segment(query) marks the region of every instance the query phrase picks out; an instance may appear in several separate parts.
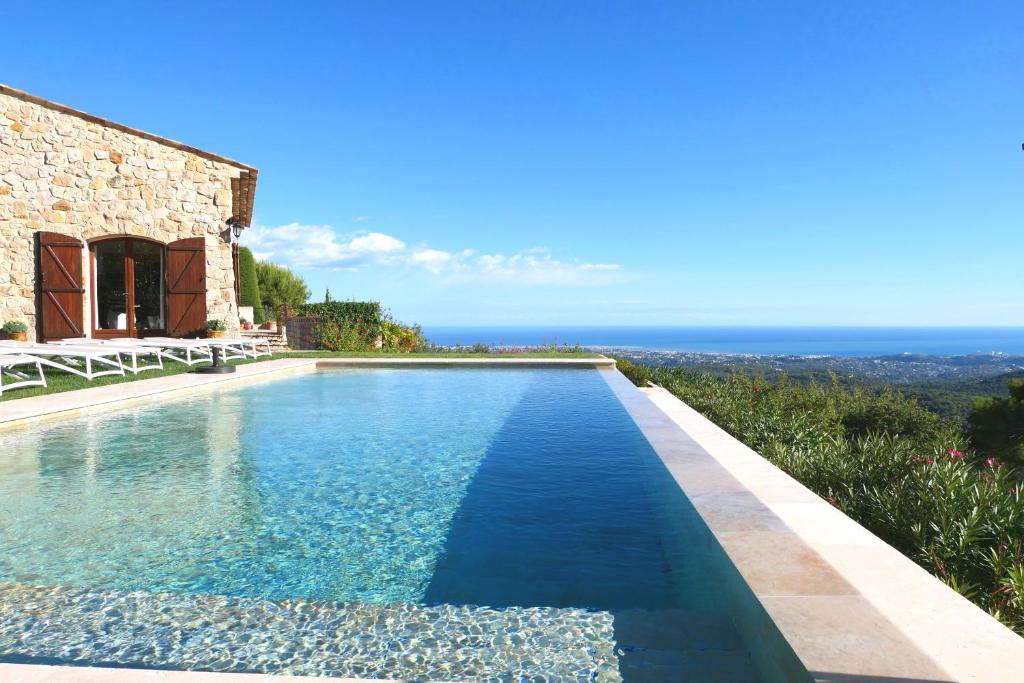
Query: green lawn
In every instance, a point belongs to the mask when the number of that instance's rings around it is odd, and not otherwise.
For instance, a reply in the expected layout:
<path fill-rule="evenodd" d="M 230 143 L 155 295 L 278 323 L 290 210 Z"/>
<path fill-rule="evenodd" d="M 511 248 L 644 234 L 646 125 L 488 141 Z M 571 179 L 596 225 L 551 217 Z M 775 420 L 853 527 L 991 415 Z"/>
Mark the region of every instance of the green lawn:
<path fill-rule="evenodd" d="M 209 363 L 205 363 L 195 366 L 188 366 L 182 363 L 164 360 L 164 370 L 147 370 L 135 375 L 127 371 L 124 376 L 116 375 L 107 375 L 90 380 L 52 368 L 44 366 L 43 370 L 47 381 L 48 387 L 26 387 L 4 392 L 0 397 L 0 402 L 41 395 L 148 379 L 185 373 Z M 255 361 L 251 359 L 230 361 L 226 364 L 237 365 L 269 360 L 264 357 Z M 27 373 L 34 378 L 36 371 L 32 368 L 28 368 Z"/>
<path fill-rule="evenodd" d="M 185 373 L 202 366 L 187 366 L 181 363 L 165 360 L 163 370 L 144 371 L 136 375 L 127 372 L 124 376 L 110 375 L 90 380 L 44 366 L 44 372 L 48 383 L 48 387 L 30 387 L 15 389 L 0 395 L 0 402 L 41 395 L 128 382 Z M 453 353 L 424 352 L 418 353 L 296 351 L 275 351 L 273 358 L 250 359 L 231 361 L 227 364 L 236 365 L 266 361 L 275 358 L 412 358 L 533 358 L 542 359 L 553 358 L 601 358 L 600 354 L 590 353 L 550 351 L 515 353 L 473 353 L 469 352 Z M 28 373 L 34 376 L 34 370 L 30 369 Z"/>

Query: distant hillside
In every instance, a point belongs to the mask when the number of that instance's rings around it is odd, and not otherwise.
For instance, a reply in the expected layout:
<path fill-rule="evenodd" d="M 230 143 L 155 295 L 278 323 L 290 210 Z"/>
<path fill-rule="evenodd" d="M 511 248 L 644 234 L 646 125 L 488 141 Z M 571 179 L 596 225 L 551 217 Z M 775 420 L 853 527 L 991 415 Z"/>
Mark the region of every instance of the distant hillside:
<path fill-rule="evenodd" d="M 1011 379 L 1024 378 L 1024 371 L 1019 370 L 988 377 L 959 380 L 942 380 L 907 384 L 899 387 L 900 391 L 915 398 L 925 407 L 944 416 L 962 420 L 969 413 L 975 398 L 982 396 L 1008 396 L 1007 383 Z"/>
<path fill-rule="evenodd" d="M 777 380 L 784 377 L 787 381 L 803 385 L 813 382 L 830 386 L 834 382 L 845 388 L 862 388 L 873 391 L 881 391 L 890 388 L 917 399 L 925 407 L 947 418 L 963 420 L 971 410 L 975 397 L 1007 395 L 1007 380 L 1014 378 L 1024 378 L 1024 357 L 983 354 L 960 356 L 935 356 L 907 354 L 869 358 L 851 357 L 768 356 L 679 352 L 664 352 L 629 349 L 606 349 L 613 355 L 654 367 L 685 367 L 693 371 L 724 377 L 736 372 Z"/>

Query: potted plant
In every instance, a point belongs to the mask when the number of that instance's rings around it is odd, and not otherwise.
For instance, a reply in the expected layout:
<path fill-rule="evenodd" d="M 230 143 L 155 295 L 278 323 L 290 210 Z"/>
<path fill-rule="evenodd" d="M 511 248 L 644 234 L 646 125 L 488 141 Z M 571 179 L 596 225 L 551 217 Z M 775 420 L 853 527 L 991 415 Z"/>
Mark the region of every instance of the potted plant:
<path fill-rule="evenodd" d="M 263 326 L 264 329 L 270 332 L 276 332 L 278 327 L 276 319 L 268 319 Z"/>
<path fill-rule="evenodd" d="M 253 326 L 252 322 L 245 318 L 241 318 L 240 323 L 243 330 L 252 330 Z"/>
<path fill-rule="evenodd" d="M 212 319 L 207 321 L 206 325 L 207 335 L 208 338 L 222 338 L 225 336 L 226 326 L 222 320 L 218 319 Z"/>
<path fill-rule="evenodd" d="M 3 325 L 2 330 L 6 338 L 15 341 L 27 341 L 27 335 L 28 327 L 26 323 L 19 321 L 8 321 Z"/>

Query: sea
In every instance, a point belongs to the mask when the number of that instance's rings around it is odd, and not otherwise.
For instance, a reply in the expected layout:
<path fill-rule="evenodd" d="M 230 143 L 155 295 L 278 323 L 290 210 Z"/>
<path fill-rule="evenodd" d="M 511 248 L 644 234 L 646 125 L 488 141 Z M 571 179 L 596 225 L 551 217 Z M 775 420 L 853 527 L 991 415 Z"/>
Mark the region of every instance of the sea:
<path fill-rule="evenodd" d="M 550 326 L 526 327 L 479 327 L 425 326 L 424 333 L 432 343 L 444 346 L 482 344 L 511 347 L 528 347 L 552 344 L 578 345 L 594 349 L 611 348 L 653 351 L 689 352 L 721 354 L 867 357 L 912 354 L 952 356 L 978 354 L 1024 355 L 1024 327 L 797 327 L 767 326 L 619 327 Z"/>

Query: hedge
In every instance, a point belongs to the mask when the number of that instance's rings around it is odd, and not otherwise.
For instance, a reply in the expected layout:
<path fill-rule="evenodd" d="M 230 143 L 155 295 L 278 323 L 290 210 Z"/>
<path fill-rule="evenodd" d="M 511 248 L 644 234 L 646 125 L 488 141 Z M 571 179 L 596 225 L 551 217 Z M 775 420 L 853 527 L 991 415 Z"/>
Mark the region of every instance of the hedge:
<path fill-rule="evenodd" d="M 304 304 L 293 309 L 294 315 L 314 317 L 322 320 L 324 324 L 333 323 L 343 328 L 353 327 L 363 334 L 373 336 L 380 334 L 383 318 L 382 310 L 379 302 L 335 301 Z"/>
<path fill-rule="evenodd" d="M 264 314 L 257 276 L 254 256 L 248 247 L 240 247 L 238 251 L 239 265 L 239 282 L 240 306 L 253 306 L 253 320 L 249 321 L 258 325 L 264 323 Z"/>

